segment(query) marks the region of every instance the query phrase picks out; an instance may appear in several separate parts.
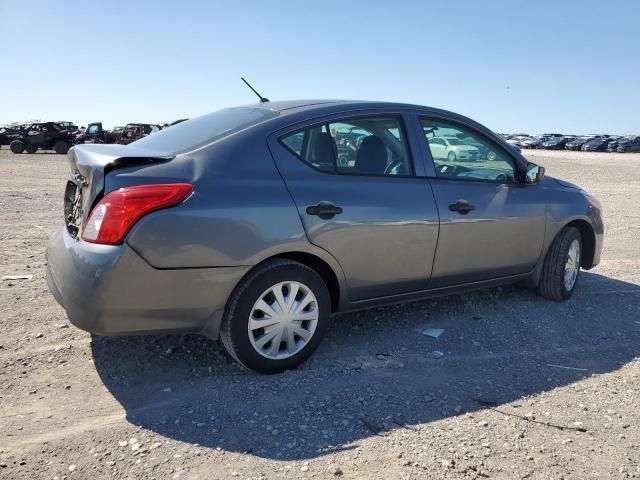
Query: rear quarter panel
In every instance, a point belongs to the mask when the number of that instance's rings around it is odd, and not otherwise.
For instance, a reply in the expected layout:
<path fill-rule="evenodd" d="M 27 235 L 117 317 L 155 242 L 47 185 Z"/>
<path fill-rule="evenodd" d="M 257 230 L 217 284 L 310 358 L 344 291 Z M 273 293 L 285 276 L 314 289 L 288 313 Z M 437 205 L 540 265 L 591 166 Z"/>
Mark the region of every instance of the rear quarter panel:
<path fill-rule="evenodd" d="M 314 253 L 332 265 L 338 276 L 339 268 L 328 254 L 309 244 L 293 201 L 273 162 L 262 132 L 228 138 L 192 153 L 179 156 L 167 164 L 138 169 L 130 169 L 114 172 L 113 187 L 120 182 L 128 184 L 147 183 L 150 177 L 155 181 L 191 181 L 195 187 L 193 195 L 177 207 L 155 212 L 145 217 L 134 226 L 126 239 L 129 245 L 154 267 L 168 269 L 213 267 L 252 266 L 269 257 L 290 251 Z"/>

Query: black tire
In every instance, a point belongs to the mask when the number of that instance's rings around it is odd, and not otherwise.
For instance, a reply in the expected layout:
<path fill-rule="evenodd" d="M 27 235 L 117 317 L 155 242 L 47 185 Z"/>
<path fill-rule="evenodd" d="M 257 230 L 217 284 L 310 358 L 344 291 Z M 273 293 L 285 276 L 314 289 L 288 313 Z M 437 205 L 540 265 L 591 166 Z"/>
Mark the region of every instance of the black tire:
<path fill-rule="evenodd" d="M 457 157 L 456 156 L 455 152 L 451 151 L 450 151 L 447 156 L 449 162 L 455 162 Z"/>
<path fill-rule="evenodd" d="M 25 149 L 25 145 L 23 141 L 19 140 L 13 140 L 10 145 L 10 150 L 15 154 L 21 154 L 23 153 Z"/>
<path fill-rule="evenodd" d="M 36 153 L 38 148 L 32 145 L 27 145 L 25 148 L 27 153 L 30 154 L 34 154 Z"/>
<path fill-rule="evenodd" d="M 64 141 L 57 141 L 54 146 L 54 151 L 55 149 L 56 154 L 67 154 L 68 151 L 70 147 L 69 143 L 68 143 Z"/>
<path fill-rule="evenodd" d="M 570 248 L 574 241 L 578 241 L 579 249 L 578 262 L 581 262 L 582 242 L 581 235 L 578 229 L 574 227 L 565 227 L 557 236 L 550 247 L 544 260 L 543 268 L 539 286 L 539 293 L 545 298 L 557 301 L 563 301 L 569 299 L 573 293 L 578 282 L 580 272 L 579 268 L 571 289 L 567 289 L 564 279 L 565 269 L 567 262 Z"/>
<path fill-rule="evenodd" d="M 294 368 L 307 359 L 317 348 L 329 324 L 331 302 L 328 290 L 322 278 L 312 269 L 303 264 L 285 259 L 278 259 L 265 262 L 248 275 L 236 288 L 228 301 L 221 327 L 220 336 L 223 344 L 230 355 L 246 368 L 262 373 L 270 374 L 279 373 Z M 267 358 L 256 351 L 249 340 L 248 323 L 252 308 L 263 292 L 277 284 L 285 281 L 295 281 L 304 284 L 316 297 L 318 312 L 318 320 L 315 330 L 305 346 L 298 352 L 288 358 L 280 359 Z"/>

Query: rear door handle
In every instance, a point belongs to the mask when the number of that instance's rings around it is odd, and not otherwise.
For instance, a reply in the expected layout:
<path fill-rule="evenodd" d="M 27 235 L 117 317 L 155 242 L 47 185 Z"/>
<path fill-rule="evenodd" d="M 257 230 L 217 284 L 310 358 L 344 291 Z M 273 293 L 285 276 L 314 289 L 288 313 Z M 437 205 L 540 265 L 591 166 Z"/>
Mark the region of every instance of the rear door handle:
<path fill-rule="evenodd" d="M 462 198 L 455 203 L 449 205 L 449 209 L 452 211 L 457 212 L 464 215 L 468 214 L 471 211 L 475 209 L 475 207 L 467 201 Z"/>
<path fill-rule="evenodd" d="M 306 213 L 310 215 L 316 215 L 323 219 L 327 219 L 332 217 L 343 212 L 342 208 L 334 205 L 333 203 L 327 201 L 323 201 L 314 206 L 310 206 L 306 208 Z"/>

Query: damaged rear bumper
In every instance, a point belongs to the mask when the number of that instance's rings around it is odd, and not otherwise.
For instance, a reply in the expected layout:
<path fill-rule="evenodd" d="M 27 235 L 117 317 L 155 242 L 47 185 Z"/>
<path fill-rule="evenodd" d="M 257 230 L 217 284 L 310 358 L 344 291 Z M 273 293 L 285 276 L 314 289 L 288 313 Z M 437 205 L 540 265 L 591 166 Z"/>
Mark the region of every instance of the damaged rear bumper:
<path fill-rule="evenodd" d="M 182 269 L 155 269 L 127 245 L 97 245 L 73 239 L 64 228 L 51 237 L 47 251 L 47 283 L 50 291 L 66 312 L 72 324 L 91 333 L 106 335 L 125 335 L 177 332 L 181 333 L 198 332 L 216 338 L 226 302 L 230 294 L 249 267 L 196 268 Z"/>

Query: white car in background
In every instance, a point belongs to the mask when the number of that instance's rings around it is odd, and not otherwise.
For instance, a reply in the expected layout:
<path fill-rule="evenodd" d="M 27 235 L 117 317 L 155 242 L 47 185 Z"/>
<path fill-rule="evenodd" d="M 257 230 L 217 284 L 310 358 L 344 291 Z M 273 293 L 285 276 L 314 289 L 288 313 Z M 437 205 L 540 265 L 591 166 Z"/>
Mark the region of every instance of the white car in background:
<path fill-rule="evenodd" d="M 435 136 L 428 139 L 428 141 L 432 156 L 435 159 L 447 159 L 448 161 L 465 160 L 478 160 L 480 155 L 477 147 L 468 144 L 456 137 L 443 136 L 441 137 Z"/>

